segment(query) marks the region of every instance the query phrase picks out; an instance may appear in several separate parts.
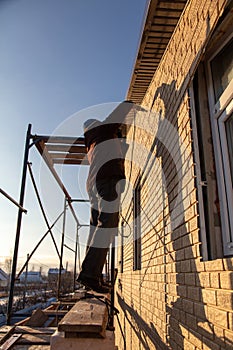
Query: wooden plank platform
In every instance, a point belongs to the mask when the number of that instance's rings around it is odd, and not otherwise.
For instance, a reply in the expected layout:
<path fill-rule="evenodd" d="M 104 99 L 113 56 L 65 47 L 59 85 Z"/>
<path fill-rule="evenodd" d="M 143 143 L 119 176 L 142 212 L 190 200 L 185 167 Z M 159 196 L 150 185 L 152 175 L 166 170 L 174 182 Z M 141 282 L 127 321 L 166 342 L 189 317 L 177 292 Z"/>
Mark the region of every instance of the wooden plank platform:
<path fill-rule="evenodd" d="M 115 346 L 115 337 L 114 332 L 110 331 L 106 331 L 106 337 L 104 338 L 93 338 L 95 337 L 90 338 L 84 337 L 86 338 L 65 338 L 64 333 L 65 332 L 56 332 L 51 338 L 50 342 L 51 350 L 63 350 L 72 349 L 77 350 L 75 349 L 86 350 L 118 350 Z"/>
<path fill-rule="evenodd" d="M 82 299 L 77 302 L 58 324 L 58 332 L 65 332 L 65 338 L 72 337 L 95 337 L 104 338 L 108 319 L 108 311 L 106 305 L 101 301 L 95 298 L 85 298 L 87 299 Z M 95 296 L 99 296 L 97 292 Z"/>
<path fill-rule="evenodd" d="M 106 330 L 108 318 L 108 309 L 104 302 L 105 298 L 109 298 L 109 295 L 103 295 L 96 293 L 88 294 L 78 293 L 74 298 L 56 302 L 45 310 L 36 309 L 31 316 L 18 323 L 13 326 L 6 326 L 0 327 L 0 349 L 9 350 L 61 350 L 72 347 L 85 348 L 90 346 L 94 350 L 113 350 L 115 345 L 114 333 Z"/>

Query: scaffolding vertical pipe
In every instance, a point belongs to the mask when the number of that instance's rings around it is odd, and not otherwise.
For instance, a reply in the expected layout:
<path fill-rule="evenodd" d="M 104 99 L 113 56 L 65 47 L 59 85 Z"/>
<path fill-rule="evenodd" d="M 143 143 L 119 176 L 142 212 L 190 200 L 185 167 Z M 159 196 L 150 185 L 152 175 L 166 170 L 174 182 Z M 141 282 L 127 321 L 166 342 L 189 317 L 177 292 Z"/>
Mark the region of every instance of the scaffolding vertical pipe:
<path fill-rule="evenodd" d="M 59 271 L 58 280 L 57 298 L 59 301 L 60 296 L 61 282 L 61 278 L 63 266 L 62 260 L 63 260 L 64 242 L 65 235 L 66 217 L 66 197 L 65 195 L 64 204 L 64 209 L 63 224 L 62 235 L 61 244 L 60 261 Z"/>
<path fill-rule="evenodd" d="M 78 235 L 77 239 L 78 238 L 77 242 L 78 246 L 78 263 L 79 271 L 80 273 L 81 267 L 81 257 L 80 248 L 79 235 Z"/>
<path fill-rule="evenodd" d="M 27 254 L 27 262 L 25 274 L 24 286 L 23 297 L 23 309 L 25 308 L 26 302 L 26 298 L 27 286 L 28 270 L 28 264 L 29 254 Z"/>
<path fill-rule="evenodd" d="M 13 258 L 11 275 L 11 279 L 9 295 L 7 313 L 7 324 L 10 325 L 11 316 L 13 303 L 15 281 L 17 264 L 18 252 L 20 236 L 21 228 L 22 217 L 22 213 L 23 213 L 21 208 L 19 208 L 18 211 L 17 226 L 16 231 L 15 242 Z M 19 204 L 22 208 L 24 203 L 25 189 L 26 184 L 27 166 L 29 153 L 30 143 L 31 133 L 31 129 L 32 125 L 30 123 L 28 126 L 26 138 L 24 155 L 23 168 L 22 174 L 21 187 L 19 203 Z"/>
<path fill-rule="evenodd" d="M 110 251 L 108 250 L 106 262 L 106 269 L 107 277 L 108 281 L 111 281 L 110 270 L 109 271 L 110 261 Z"/>
<path fill-rule="evenodd" d="M 78 234 L 79 230 L 79 226 L 77 225 L 76 231 L 76 235 L 75 250 L 74 268 L 74 274 L 73 287 L 73 291 L 75 291 L 76 281 L 77 267 L 77 263 L 78 247 L 78 239 L 79 235 Z"/>

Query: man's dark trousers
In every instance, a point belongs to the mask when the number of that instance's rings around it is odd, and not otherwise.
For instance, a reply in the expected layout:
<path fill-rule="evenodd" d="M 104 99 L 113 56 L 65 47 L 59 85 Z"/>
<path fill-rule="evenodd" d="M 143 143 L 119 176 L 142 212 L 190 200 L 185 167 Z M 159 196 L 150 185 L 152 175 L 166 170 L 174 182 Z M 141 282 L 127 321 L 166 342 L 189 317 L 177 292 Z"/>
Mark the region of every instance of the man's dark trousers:
<path fill-rule="evenodd" d="M 82 269 L 80 274 L 80 278 L 89 278 L 99 280 L 102 274 L 103 267 L 105 263 L 108 250 L 110 245 L 117 234 L 119 218 L 120 192 L 120 187 L 118 183 L 119 179 L 113 178 L 111 179 L 105 179 L 97 181 L 95 185 L 88 192 L 91 208 L 90 230 L 87 245 L 87 251 L 86 256 L 82 264 Z"/>

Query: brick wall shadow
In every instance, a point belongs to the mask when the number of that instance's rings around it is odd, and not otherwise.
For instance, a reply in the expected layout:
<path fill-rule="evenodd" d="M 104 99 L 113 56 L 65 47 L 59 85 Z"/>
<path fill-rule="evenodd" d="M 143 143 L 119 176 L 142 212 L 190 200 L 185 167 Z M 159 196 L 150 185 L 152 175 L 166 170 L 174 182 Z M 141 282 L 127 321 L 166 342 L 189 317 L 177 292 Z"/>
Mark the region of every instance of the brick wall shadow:
<path fill-rule="evenodd" d="M 164 254 L 167 260 L 164 265 L 166 276 L 166 262 L 174 265 L 175 280 L 172 301 L 169 289 L 165 291 L 165 301 L 164 299 L 166 318 L 166 341 L 159 336 L 165 332 L 164 328 L 156 329 L 157 325 L 152 322 L 147 322 L 140 313 L 135 310 L 134 305 L 129 305 L 124 299 L 121 294 L 117 293 L 118 303 L 122 310 L 124 316 L 136 335 L 143 349 L 151 349 L 148 341 L 154 345 L 153 349 L 161 350 L 169 349 L 176 350 L 191 349 L 200 350 L 204 348 L 216 350 L 233 348 L 233 342 L 225 336 L 225 338 L 216 333 L 217 328 L 213 321 L 209 321 L 206 311 L 206 290 L 200 279 L 200 254 L 194 247 L 192 232 L 197 232 L 197 225 L 192 227 L 186 224 L 190 221 L 186 216 L 187 207 L 184 206 L 185 199 L 179 185 L 188 170 L 189 163 L 194 167 L 193 151 L 190 152 L 190 160 L 183 165 L 184 154 L 182 148 L 178 146 L 181 141 L 179 126 L 182 120 L 178 120 L 178 115 L 172 110 L 170 96 L 172 91 L 176 97 L 184 90 L 181 86 L 180 91 L 176 90 L 176 82 L 172 80 L 171 84 L 163 84 L 155 91 L 154 102 L 159 98 L 164 108 L 163 113 L 156 111 L 159 115 L 157 132 L 152 143 L 147 161 L 147 165 L 143 171 L 144 177 L 151 177 L 154 164 L 149 157 L 155 154 L 155 160 L 160 157 L 163 176 L 163 184 L 166 195 L 167 208 L 164 220 L 164 230 L 167 226 L 170 236 L 170 243 L 173 248 L 169 250 L 164 239 L 158 238 L 164 246 Z M 141 208 L 147 220 L 155 231 L 157 238 L 161 236 L 157 231 L 152 218 Z M 169 142 L 167 127 L 171 128 L 175 153 L 174 158 Z M 140 287 L 142 285 L 150 263 L 142 272 Z M 153 260 L 158 240 L 157 240 L 149 260 Z M 171 282 L 165 281 L 165 289 L 170 287 Z M 228 269 L 233 270 L 230 259 Z M 191 124 L 186 131 L 191 134 Z M 190 109 L 188 105 L 186 113 L 186 119 Z M 189 125 L 192 119 L 189 114 Z M 196 187 L 193 181 L 192 190 Z M 151 202 L 157 198 L 150 198 Z M 178 112 L 180 106 L 176 106 Z M 183 162 L 177 165 L 177 161 Z M 197 241 L 194 242 L 198 246 Z"/>
<path fill-rule="evenodd" d="M 128 305 L 120 295 L 119 293 L 116 293 L 118 303 L 122 310 L 126 319 L 134 331 L 143 347 L 143 349 L 150 350 L 152 349 L 148 343 L 147 339 L 148 337 L 150 341 L 153 345 L 155 349 L 164 350 L 168 350 L 169 348 L 164 343 L 161 339 L 159 335 L 152 322 L 149 323 L 151 324 L 146 323 L 144 319 L 140 316 L 133 306 Z M 133 348 L 136 349 L 136 347 Z M 126 350 L 128 349 L 123 349 Z"/>

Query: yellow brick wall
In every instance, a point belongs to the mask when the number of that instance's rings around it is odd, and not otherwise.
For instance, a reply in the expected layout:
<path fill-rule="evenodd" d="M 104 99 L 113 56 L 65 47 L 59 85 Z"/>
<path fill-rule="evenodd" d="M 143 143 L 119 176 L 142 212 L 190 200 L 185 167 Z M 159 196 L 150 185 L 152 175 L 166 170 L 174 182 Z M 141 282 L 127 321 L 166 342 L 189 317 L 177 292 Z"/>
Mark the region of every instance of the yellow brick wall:
<path fill-rule="evenodd" d="M 116 321 L 116 341 L 119 350 L 158 349 L 216 350 L 233 348 L 233 258 L 202 262 L 200 252 L 200 242 L 198 226 L 197 197 L 195 185 L 195 169 L 190 118 L 190 103 L 187 89 L 210 36 L 221 14 L 226 1 L 214 0 L 195 0 L 189 1 L 175 31 L 168 47 L 143 101 L 143 106 L 152 112 L 145 115 L 137 113 L 135 123 L 130 129 L 127 139 L 131 146 L 127 153 L 126 171 L 132 185 L 140 172 L 142 176 L 141 205 L 142 250 L 141 269 L 133 272 L 133 224 L 131 195 L 123 197 L 123 217 L 127 216 L 127 223 L 124 227 L 124 244 L 123 273 L 119 272 L 122 265 L 118 265 L 118 277 L 116 283 L 116 306 L 120 311 L 119 318 L 125 338 L 126 348 L 119 327 Z M 159 141 L 152 147 L 156 134 Z M 121 250 L 119 246 L 118 261 L 121 261 Z M 151 154 L 148 165 L 148 154 Z M 129 160 L 133 161 L 132 168 Z"/>

